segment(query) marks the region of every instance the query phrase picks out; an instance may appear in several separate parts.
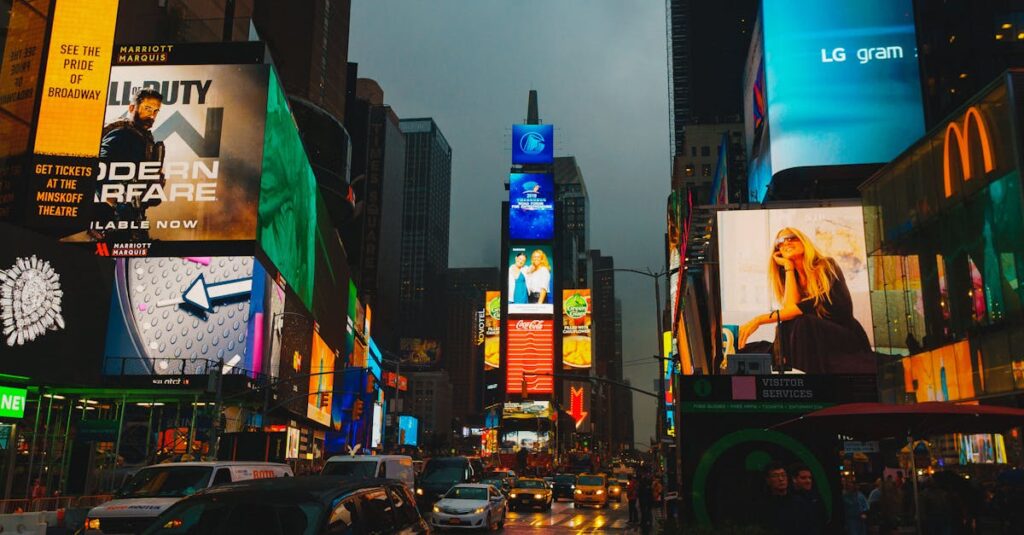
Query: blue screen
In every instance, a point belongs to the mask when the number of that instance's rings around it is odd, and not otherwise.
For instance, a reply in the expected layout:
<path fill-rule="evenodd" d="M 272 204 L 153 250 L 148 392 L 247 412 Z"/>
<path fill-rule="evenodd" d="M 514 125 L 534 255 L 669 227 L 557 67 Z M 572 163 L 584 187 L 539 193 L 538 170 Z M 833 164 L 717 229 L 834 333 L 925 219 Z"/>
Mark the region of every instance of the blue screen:
<path fill-rule="evenodd" d="M 510 177 L 509 210 L 509 224 L 510 240 L 549 240 L 553 238 L 554 230 L 554 191 L 553 176 L 549 174 L 512 173 Z"/>
<path fill-rule="evenodd" d="M 383 378 L 381 369 L 382 355 L 372 336 L 369 340 L 369 353 L 367 361 L 368 368 L 375 378 L 379 381 Z"/>
<path fill-rule="evenodd" d="M 549 164 L 553 162 L 553 125 L 513 125 L 512 164 Z"/>
<path fill-rule="evenodd" d="M 399 429 L 402 445 L 417 446 L 418 444 L 418 420 L 415 416 L 401 415 L 399 418 Z"/>
<path fill-rule="evenodd" d="M 912 0 L 843 0 L 835 2 L 816 0 L 764 0 L 762 6 L 768 125 L 770 138 L 772 175 L 794 167 L 878 163 L 888 162 L 924 134 L 924 126 Z"/>

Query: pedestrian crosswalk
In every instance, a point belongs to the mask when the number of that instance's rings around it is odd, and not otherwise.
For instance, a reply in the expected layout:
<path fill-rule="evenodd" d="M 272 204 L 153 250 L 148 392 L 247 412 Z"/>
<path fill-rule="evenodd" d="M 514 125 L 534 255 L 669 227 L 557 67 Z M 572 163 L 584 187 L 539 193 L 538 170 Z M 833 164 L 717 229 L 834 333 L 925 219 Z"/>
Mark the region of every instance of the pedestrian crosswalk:
<path fill-rule="evenodd" d="M 592 529 L 597 530 L 619 530 L 623 531 L 634 527 L 627 523 L 627 519 L 621 518 L 608 519 L 602 516 L 597 516 L 570 512 L 540 515 L 519 516 L 514 518 L 510 515 L 506 522 L 506 527 L 555 528 L 565 528 L 587 532 Z"/>

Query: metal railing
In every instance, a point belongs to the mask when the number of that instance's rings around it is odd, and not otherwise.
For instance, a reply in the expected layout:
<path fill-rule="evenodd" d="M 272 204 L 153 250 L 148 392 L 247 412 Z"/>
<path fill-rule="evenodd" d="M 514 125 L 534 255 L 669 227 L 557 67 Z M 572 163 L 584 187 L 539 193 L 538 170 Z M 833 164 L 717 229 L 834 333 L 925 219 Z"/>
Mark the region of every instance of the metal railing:
<path fill-rule="evenodd" d="M 81 508 L 91 508 L 111 500 L 113 496 L 109 494 L 102 494 L 98 495 L 76 496 L 65 496 L 0 500 L 0 514 L 12 514 L 32 512 L 55 511 L 62 509 Z"/>

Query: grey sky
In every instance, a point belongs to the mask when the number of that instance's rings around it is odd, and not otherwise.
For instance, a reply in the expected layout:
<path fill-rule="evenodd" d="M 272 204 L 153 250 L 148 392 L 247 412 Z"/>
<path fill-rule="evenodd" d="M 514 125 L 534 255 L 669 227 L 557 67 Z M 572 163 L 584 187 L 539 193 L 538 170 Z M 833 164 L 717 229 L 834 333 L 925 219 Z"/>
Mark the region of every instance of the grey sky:
<path fill-rule="evenodd" d="M 500 203 L 505 197 L 503 182 L 510 168 L 510 128 L 525 118 L 528 90 L 538 89 L 541 120 L 555 125 L 556 156 L 575 155 L 585 177 L 591 205 L 591 247 L 614 256 L 616 267 L 660 269 L 664 261 L 663 240 L 666 197 L 669 191 L 669 158 L 664 1 L 649 0 L 353 0 L 349 60 L 359 63 L 359 76 L 377 80 L 383 89 L 385 100 L 403 118 L 433 116 L 453 148 L 450 264 L 454 267 L 498 265 L 500 235 Z M 657 352 L 652 280 L 622 272 L 617 276 L 618 294 L 623 304 L 624 361 L 648 358 Z M 655 432 L 654 399 L 636 395 L 634 403 L 636 440 L 645 443 Z M 658 372 L 653 358 L 650 364 L 626 365 L 626 375 L 638 388 L 651 389 Z"/>

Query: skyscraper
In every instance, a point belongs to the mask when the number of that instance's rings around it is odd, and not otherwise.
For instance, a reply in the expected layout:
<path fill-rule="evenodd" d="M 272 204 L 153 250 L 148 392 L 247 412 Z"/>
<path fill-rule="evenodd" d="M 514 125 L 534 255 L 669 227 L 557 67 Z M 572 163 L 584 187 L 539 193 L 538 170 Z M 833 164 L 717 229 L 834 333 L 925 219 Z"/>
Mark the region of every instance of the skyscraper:
<path fill-rule="evenodd" d="M 618 340 L 621 326 L 616 330 L 616 307 L 614 261 L 613 257 L 602 255 L 600 250 L 591 250 L 589 254 L 590 260 L 590 279 L 593 311 L 592 315 L 593 343 L 593 365 L 592 372 L 594 376 L 614 380 L 621 380 L 621 344 Z M 595 388 L 591 400 L 593 432 L 594 443 L 603 449 L 611 448 L 616 436 L 611 429 L 616 425 L 613 403 L 616 387 L 604 383 L 600 388 Z M 617 348 L 620 360 L 616 362 Z"/>
<path fill-rule="evenodd" d="M 448 266 L 452 150 L 440 129 L 432 118 L 400 119 L 400 127 L 406 139 L 405 184 L 403 198 L 401 257 L 399 268 L 400 283 L 399 290 L 403 336 L 438 340 L 443 330 L 443 316 L 437 309 L 428 309 L 426 304 L 437 307 L 443 298 L 443 278 Z"/>
<path fill-rule="evenodd" d="M 559 217 L 556 222 L 560 228 L 561 244 L 558 258 L 563 288 L 587 288 L 587 255 L 589 243 L 589 198 L 582 173 L 575 156 L 554 157 L 554 181 L 556 189 L 556 202 L 560 203 Z"/>
<path fill-rule="evenodd" d="M 444 343 L 443 366 L 450 374 L 453 391 L 460 393 L 452 398 L 452 416 L 463 419 L 482 410 L 483 366 L 483 316 L 485 305 L 485 292 L 499 289 L 499 269 L 493 268 L 450 268 L 447 273 L 446 318 L 447 322 Z"/>

